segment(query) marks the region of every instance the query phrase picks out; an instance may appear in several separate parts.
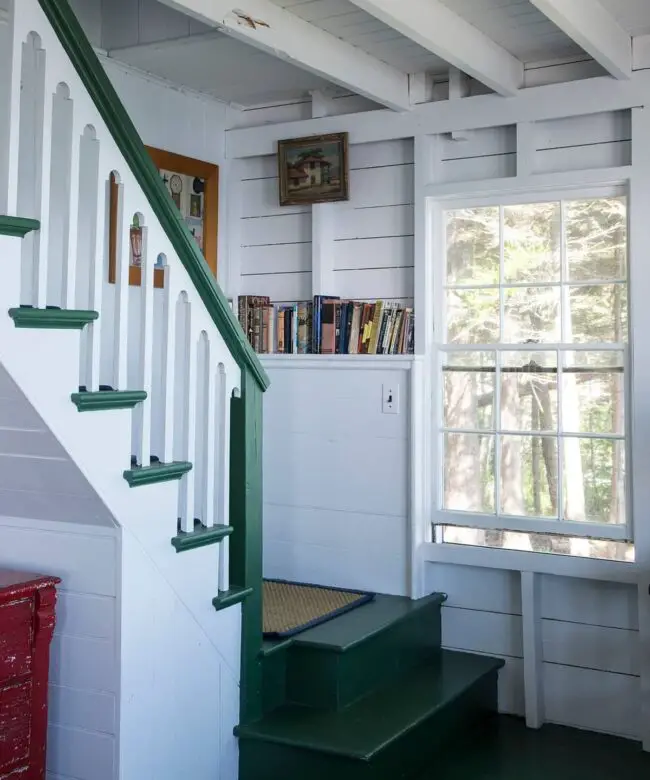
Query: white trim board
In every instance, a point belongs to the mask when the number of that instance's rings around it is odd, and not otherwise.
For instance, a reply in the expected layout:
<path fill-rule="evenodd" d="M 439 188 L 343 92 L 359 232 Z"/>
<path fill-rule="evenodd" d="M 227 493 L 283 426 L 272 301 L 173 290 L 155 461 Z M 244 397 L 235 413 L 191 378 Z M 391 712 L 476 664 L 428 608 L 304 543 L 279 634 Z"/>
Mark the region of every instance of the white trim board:
<path fill-rule="evenodd" d="M 226 156 L 232 159 L 276 154 L 277 141 L 285 138 L 344 131 L 348 131 L 350 144 L 365 143 L 411 137 L 420 134 L 435 134 L 539 121 L 628 109 L 650 103 L 650 72 L 641 71 L 634 74 L 630 80 L 616 81 L 606 76 L 573 82 L 548 85 L 521 90 L 515 97 L 505 98 L 494 94 L 421 104 L 410 112 L 400 114 L 385 110 L 283 123 L 247 128 L 231 129 L 226 132 Z"/>

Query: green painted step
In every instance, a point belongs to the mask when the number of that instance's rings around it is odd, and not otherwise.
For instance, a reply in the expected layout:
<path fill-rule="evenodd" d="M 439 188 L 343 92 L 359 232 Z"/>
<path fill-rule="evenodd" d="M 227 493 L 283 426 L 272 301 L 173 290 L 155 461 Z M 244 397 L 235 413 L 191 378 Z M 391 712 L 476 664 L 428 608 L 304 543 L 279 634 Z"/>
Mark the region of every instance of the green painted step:
<path fill-rule="evenodd" d="M 233 527 L 226 525 L 215 525 L 209 528 L 203 525 L 199 520 L 195 520 L 194 528 L 194 532 L 186 532 L 180 531 L 176 536 L 171 539 L 171 543 L 175 548 L 177 552 L 182 552 L 218 543 L 233 533 Z"/>
<path fill-rule="evenodd" d="M 0 215 L 0 235 L 3 235 L 22 238 L 30 232 L 40 230 L 40 223 L 38 220 L 4 215 Z"/>
<path fill-rule="evenodd" d="M 439 652 L 441 640 L 441 606 L 445 599 L 443 594 L 435 593 L 416 601 L 402 597 L 377 595 L 373 601 L 296 636 L 288 652 L 286 667 L 286 702 L 328 709 L 341 709 L 398 677 L 406 671 L 428 662 Z"/>
<path fill-rule="evenodd" d="M 242 602 L 253 593 L 253 587 L 242 587 L 234 586 L 227 591 L 220 591 L 216 597 L 212 601 L 214 608 L 218 611 Z"/>
<path fill-rule="evenodd" d="M 147 393 L 144 391 L 127 391 L 101 390 L 90 392 L 79 392 L 71 394 L 71 400 L 77 407 L 79 412 L 100 411 L 119 409 L 132 409 L 147 398 Z"/>
<path fill-rule="evenodd" d="M 88 324 L 99 318 L 98 312 L 89 310 L 74 310 L 49 307 L 42 309 L 26 306 L 9 309 L 9 315 L 14 321 L 15 327 L 20 328 L 45 329 L 74 329 L 81 330 Z"/>
<path fill-rule="evenodd" d="M 177 480 L 192 469 L 192 465 L 190 462 L 178 461 L 179 462 L 161 463 L 155 463 L 146 467 L 136 466 L 123 472 L 123 476 L 128 483 L 130 487 L 136 487 L 170 481 Z"/>
<path fill-rule="evenodd" d="M 398 780 L 414 777 L 434 760 L 448 740 L 485 719 L 497 707 L 497 674 L 503 660 L 442 650 L 438 657 L 425 666 L 412 670 L 393 682 L 341 711 L 318 710 L 295 705 L 286 705 L 267 715 L 258 722 L 238 727 L 236 733 L 240 740 L 240 780 L 276 780 L 280 778 L 308 778 L 312 780 Z"/>

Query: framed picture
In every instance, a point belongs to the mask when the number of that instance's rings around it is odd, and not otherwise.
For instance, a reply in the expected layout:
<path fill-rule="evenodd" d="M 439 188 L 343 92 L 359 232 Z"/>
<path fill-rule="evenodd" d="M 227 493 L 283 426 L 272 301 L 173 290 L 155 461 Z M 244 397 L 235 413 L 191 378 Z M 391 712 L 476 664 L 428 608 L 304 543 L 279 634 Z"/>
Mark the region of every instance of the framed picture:
<path fill-rule="evenodd" d="M 150 147 L 146 147 L 154 163 L 159 170 L 164 183 L 215 276 L 217 271 L 219 169 L 216 165 Z M 119 204 L 119 185 L 111 174 L 110 186 L 109 283 L 116 283 L 117 240 Z M 129 285 L 136 286 L 141 285 L 141 263 L 142 231 L 136 217 L 130 227 Z M 154 270 L 154 286 L 161 289 L 164 285 L 164 270 L 156 258 Z M 152 251 L 156 251 L 156 247 L 148 247 Z"/>
<path fill-rule="evenodd" d="M 347 200 L 349 196 L 348 143 L 348 133 L 338 133 L 327 135 L 278 141 L 279 198 L 281 206 L 320 203 Z"/>

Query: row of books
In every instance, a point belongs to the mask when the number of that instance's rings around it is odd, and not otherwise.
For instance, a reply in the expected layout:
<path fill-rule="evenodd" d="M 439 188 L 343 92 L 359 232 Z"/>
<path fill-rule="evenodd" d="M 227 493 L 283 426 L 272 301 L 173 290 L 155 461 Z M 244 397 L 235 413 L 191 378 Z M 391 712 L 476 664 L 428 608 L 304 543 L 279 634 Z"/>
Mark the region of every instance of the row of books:
<path fill-rule="evenodd" d="M 414 313 L 412 307 L 405 307 L 399 303 L 379 300 L 370 302 L 343 300 L 333 296 L 315 296 L 313 301 L 273 304 L 267 296 L 240 296 L 238 300 L 238 315 L 240 323 L 253 347 L 258 353 L 303 354 L 412 354 L 414 350 Z"/>

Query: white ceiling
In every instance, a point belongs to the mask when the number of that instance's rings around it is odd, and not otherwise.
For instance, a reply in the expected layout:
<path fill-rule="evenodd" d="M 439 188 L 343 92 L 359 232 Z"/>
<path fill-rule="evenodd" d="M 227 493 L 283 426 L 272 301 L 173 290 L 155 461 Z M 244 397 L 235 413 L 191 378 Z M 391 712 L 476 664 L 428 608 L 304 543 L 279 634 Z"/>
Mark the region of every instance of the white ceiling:
<path fill-rule="evenodd" d="M 333 84 L 292 63 L 256 49 L 244 42 L 213 31 L 155 0 L 74 0 L 75 8 L 101 8 L 101 44 L 116 59 L 186 87 L 211 95 L 220 100 L 244 106 L 252 106 L 303 98 L 314 90 L 332 89 Z M 270 0 L 277 6 L 386 64 L 399 73 L 427 73 L 443 77 L 448 71 L 448 63 L 347 0 Z M 439 0 L 447 7 L 523 63 L 546 63 L 584 58 L 585 52 L 527 0 Z M 599 0 L 629 35 L 650 34 L 650 0 Z M 87 19 L 98 17 L 83 13 Z M 93 30 L 95 40 L 100 34 Z"/>

